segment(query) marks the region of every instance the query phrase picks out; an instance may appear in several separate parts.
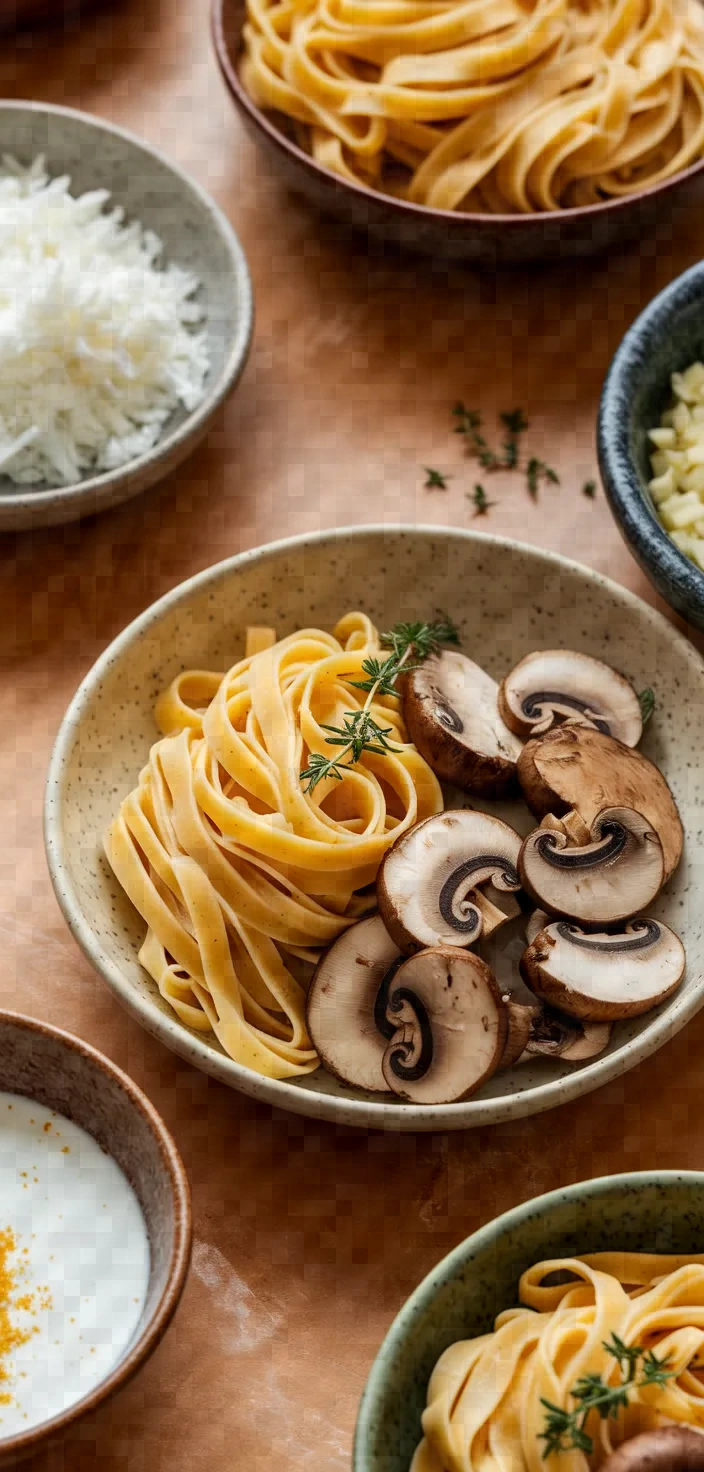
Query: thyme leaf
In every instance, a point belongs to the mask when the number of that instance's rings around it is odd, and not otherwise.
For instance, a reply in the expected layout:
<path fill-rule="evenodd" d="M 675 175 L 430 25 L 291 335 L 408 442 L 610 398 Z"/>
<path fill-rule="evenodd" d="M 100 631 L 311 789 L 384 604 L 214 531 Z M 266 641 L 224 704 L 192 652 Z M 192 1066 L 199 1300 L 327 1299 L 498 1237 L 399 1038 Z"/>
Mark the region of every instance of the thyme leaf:
<path fill-rule="evenodd" d="M 646 687 L 639 693 L 638 697 L 640 705 L 642 722 L 644 727 L 652 716 L 656 702 L 654 693 L 651 687 Z"/>
<path fill-rule="evenodd" d="M 425 489 L 436 489 L 446 490 L 449 478 L 449 476 L 431 467 L 423 466 L 427 476 L 424 486 Z"/>
<path fill-rule="evenodd" d="M 589 1456 L 593 1451 L 593 1440 L 585 1428 L 589 1415 L 596 1412 L 601 1420 L 617 1418 L 620 1411 L 627 1407 L 631 1390 L 650 1385 L 665 1385 L 676 1372 L 667 1368 L 670 1360 L 660 1359 L 651 1351 L 645 1351 L 642 1346 L 629 1346 L 614 1332 L 602 1348 L 617 1362 L 622 1378 L 613 1385 L 596 1373 L 586 1374 L 577 1381 L 570 1394 L 575 1406 L 570 1411 L 542 1397 L 541 1404 L 545 1408 L 544 1430 L 538 1434 L 544 1443 L 543 1460 L 553 1453 L 578 1450 Z"/>

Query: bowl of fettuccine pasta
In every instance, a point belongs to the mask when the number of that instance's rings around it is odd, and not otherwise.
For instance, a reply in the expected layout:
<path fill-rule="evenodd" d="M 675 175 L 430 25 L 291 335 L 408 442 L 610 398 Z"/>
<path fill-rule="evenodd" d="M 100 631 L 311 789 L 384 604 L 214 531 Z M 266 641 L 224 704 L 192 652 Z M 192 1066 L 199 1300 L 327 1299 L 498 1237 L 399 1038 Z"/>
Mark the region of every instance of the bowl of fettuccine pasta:
<path fill-rule="evenodd" d="M 59 903 L 80 947 L 119 1001 L 168 1047 L 228 1085 L 283 1108 L 348 1124 L 403 1130 L 465 1128 L 549 1109 L 623 1073 L 681 1029 L 703 1001 L 704 929 L 700 907 L 689 902 L 691 867 L 688 850 L 649 913 L 678 929 L 688 958 L 685 979 L 655 1010 L 615 1022 L 604 1051 L 576 1065 L 557 1056 L 532 1058 L 492 1073 L 470 1097 L 411 1101 L 388 1091 L 386 1081 L 347 1076 L 326 1052 L 310 1011 L 312 980 L 325 959 L 333 986 L 343 975 L 340 945 L 349 934 L 355 973 L 364 925 L 378 925 L 376 880 L 390 847 L 444 809 L 483 802 L 440 781 L 409 736 L 404 703 L 394 692 L 372 695 L 367 672 L 383 655 L 385 632 L 445 612 L 465 650 L 479 652 L 488 676 L 499 677 L 530 649 L 571 646 L 598 658 L 609 652 L 614 626 L 619 630 L 619 666 L 636 684 L 653 690 L 656 706 L 641 745 L 671 785 L 687 835 L 698 831 L 700 797 L 689 766 L 701 723 L 702 664 L 693 647 L 654 610 L 584 567 L 515 543 L 450 529 L 363 527 L 295 538 L 239 555 L 188 580 L 139 616 L 101 656 L 73 698 L 56 741 L 47 782 L 46 835 L 49 866 Z M 516 990 L 525 916 L 518 913 L 498 928 L 485 957 L 500 993 Z M 486 799 L 486 811 L 525 836 L 534 822 L 520 799 Z M 366 1022 L 352 1019 L 335 1028 L 343 1044 L 363 1045 Z M 355 757 L 349 736 L 370 716 L 378 733 Z"/>
<path fill-rule="evenodd" d="M 533 259 L 585 255 L 649 231 L 692 197 L 704 156 L 704 20 L 699 0 L 514 0 L 213 0 L 213 33 L 221 71 L 246 127 L 295 188 L 325 211 L 386 240 L 443 258 L 467 259 L 481 265 L 514 264 Z"/>
<path fill-rule="evenodd" d="M 599 1472 L 622 1446 L 666 1425 L 704 1434 L 704 1334 L 701 1305 L 704 1288 L 704 1175 L 698 1172 L 653 1171 L 600 1178 L 570 1185 L 519 1205 L 474 1233 L 434 1268 L 410 1296 L 390 1328 L 369 1375 L 357 1422 L 352 1472 L 469 1472 L 474 1467 L 502 1467 L 517 1472 L 569 1467 L 574 1472 Z M 691 1465 L 669 1457 L 669 1467 Z"/>

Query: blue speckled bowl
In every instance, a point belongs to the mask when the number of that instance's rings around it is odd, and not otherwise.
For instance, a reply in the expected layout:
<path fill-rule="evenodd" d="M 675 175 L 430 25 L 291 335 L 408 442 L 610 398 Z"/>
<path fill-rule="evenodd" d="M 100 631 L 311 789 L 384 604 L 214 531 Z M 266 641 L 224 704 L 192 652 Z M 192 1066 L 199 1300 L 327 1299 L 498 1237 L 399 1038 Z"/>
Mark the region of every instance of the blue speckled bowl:
<path fill-rule="evenodd" d="M 625 541 L 641 567 L 665 600 L 694 625 L 704 629 L 704 574 L 675 545 L 658 521 L 646 486 L 651 477 L 647 432 L 658 424 L 671 399 L 670 375 L 704 356 L 704 263 L 697 264 L 671 283 L 644 310 L 625 335 L 608 372 L 599 409 L 597 438 L 600 470 L 610 505 Z"/>
<path fill-rule="evenodd" d="M 606 1177 L 571 1185 L 520 1205 L 476 1232 L 437 1265 L 410 1297 L 389 1330 L 371 1370 L 360 1407 L 355 1437 L 353 1472 L 407 1472 L 420 1435 L 420 1421 L 430 1374 L 440 1354 L 455 1340 L 489 1331 L 498 1312 L 515 1304 L 519 1277 L 528 1266 L 542 1259 L 616 1248 L 665 1252 L 701 1252 L 704 1244 L 704 1173 L 661 1171 Z"/>

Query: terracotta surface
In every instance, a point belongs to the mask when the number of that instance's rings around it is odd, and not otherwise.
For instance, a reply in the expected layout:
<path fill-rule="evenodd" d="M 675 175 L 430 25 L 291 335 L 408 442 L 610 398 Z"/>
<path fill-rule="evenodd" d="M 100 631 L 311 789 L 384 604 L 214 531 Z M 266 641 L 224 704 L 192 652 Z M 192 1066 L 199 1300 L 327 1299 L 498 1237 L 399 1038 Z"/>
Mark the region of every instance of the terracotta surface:
<path fill-rule="evenodd" d="M 450 428 L 450 406 L 460 396 L 487 415 L 521 404 L 531 419 L 530 446 L 559 469 L 562 482 L 531 504 L 520 480 L 495 479 L 486 526 L 580 557 L 649 597 L 649 587 L 620 542 L 601 494 L 591 503 L 580 488 L 595 472 L 593 425 L 601 381 L 623 330 L 656 289 L 703 254 L 704 220 L 663 221 L 659 237 L 604 261 L 496 277 L 441 271 L 365 248 L 291 198 L 242 132 L 216 71 L 203 0 L 128 0 L 64 35 L 23 37 L 0 54 L 0 91 L 88 108 L 138 131 L 196 174 L 230 215 L 250 256 L 259 310 L 255 343 L 242 384 L 203 448 L 162 487 L 96 521 L 1 541 L 0 1005 L 19 1008 L 76 1031 L 129 1071 L 163 1113 L 191 1173 L 196 1235 L 194 1269 L 172 1331 L 138 1379 L 62 1451 L 34 1460 L 33 1472 L 267 1472 L 347 1472 L 357 1401 L 374 1351 L 403 1298 L 441 1255 L 477 1225 L 536 1192 L 606 1171 L 703 1165 L 704 1133 L 699 1122 L 704 1015 L 636 1072 L 554 1115 L 464 1135 L 419 1138 L 368 1136 L 271 1113 L 181 1063 L 129 1021 L 80 956 L 60 917 L 46 874 L 41 837 L 43 782 L 51 742 L 68 699 L 94 658 L 128 619 L 184 576 L 235 550 L 307 528 L 385 518 L 468 525 L 472 512 L 463 494 L 478 478 Z M 453 472 L 448 492 L 423 490 L 423 464 Z"/>

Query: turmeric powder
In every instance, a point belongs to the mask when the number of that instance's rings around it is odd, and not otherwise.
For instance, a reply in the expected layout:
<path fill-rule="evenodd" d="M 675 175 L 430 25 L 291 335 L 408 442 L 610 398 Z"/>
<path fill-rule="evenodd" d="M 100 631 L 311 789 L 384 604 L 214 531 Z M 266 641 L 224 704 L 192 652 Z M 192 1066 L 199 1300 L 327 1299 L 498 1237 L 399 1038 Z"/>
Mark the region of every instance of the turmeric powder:
<path fill-rule="evenodd" d="M 0 1406 L 11 1404 L 13 1396 L 7 1387 L 11 1381 L 11 1373 L 6 1361 L 11 1353 L 29 1340 L 34 1333 L 38 1332 L 38 1325 L 24 1330 L 13 1319 L 13 1311 L 33 1311 L 33 1295 L 27 1294 L 17 1298 L 13 1297 L 17 1288 L 18 1271 L 11 1261 L 17 1250 L 17 1241 L 10 1227 L 0 1231 Z"/>

